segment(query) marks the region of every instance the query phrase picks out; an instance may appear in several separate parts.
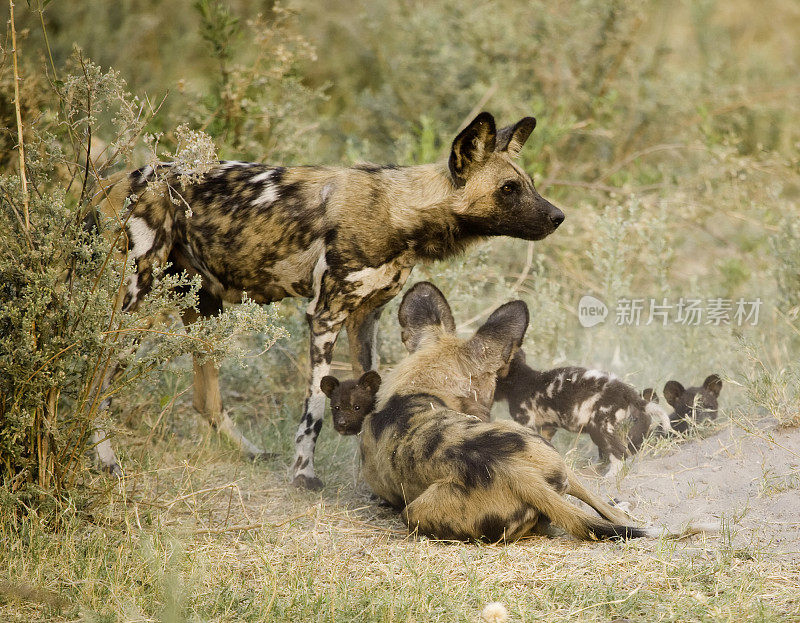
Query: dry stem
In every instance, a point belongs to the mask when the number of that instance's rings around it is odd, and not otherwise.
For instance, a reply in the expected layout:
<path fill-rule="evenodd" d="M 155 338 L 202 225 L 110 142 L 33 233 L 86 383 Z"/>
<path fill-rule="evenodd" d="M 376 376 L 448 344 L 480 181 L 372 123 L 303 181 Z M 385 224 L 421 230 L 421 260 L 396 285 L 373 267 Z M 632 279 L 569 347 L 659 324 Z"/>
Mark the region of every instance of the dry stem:
<path fill-rule="evenodd" d="M 12 41 L 12 51 L 14 82 L 14 91 L 15 97 L 14 101 L 16 117 L 18 137 L 18 146 L 20 173 L 22 188 L 25 228 L 26 232 L 30 232 L 29 205 L 29 196 L 27 187 L 23 135 L 23 128 L 20 102 L 18 60 L 15 23 L 14 14 L 14 4 L 13 0 L 9 0 L 10 18 Z"/>

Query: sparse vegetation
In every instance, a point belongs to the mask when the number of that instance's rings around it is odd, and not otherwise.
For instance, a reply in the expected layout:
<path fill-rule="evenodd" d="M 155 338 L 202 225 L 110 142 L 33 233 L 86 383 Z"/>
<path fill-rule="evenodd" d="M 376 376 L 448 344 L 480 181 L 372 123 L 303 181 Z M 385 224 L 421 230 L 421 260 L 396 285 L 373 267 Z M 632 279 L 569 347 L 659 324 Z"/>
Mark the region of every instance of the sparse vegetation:
<path fill-rule="evenodd" d="M 10 621 L 49 620 L 377 620 L 474 621 L 487 601 L 504 601 L 512 620 L 792 621 L 800 617 L 798 538 L 776 520 L 751 516 L 796 497 L 799 483 L 796 465 L 761 465 L 755 475 L 740 467 L 757 452 L 796 458 L 800 403 L 798 292 L 800 191 L 798 83 L 800 12 L 791 0 L 672 3 L 609 0 L 487 3 L 331 2 L 290 1 L 175 0 L 167 11 L 142 0 L 15 3 L 16 51 L 9 30 L 0 52 L 0 563 L 0 612 Z M 422 162 L 443 156 L 458 125 L 485 108 L 505 123 L 533 113 L 540 122 L 521 158 L 543 194 L 565 210 L 567 221 L 542 243 L 492 239 L 451 262 L 417 267 L 409 283 L 427 278 L 441 287 L 465 333 L 509 297 L 524 298 L 533 313 L 524 348 L 540 368 L 569 363 L 607 368 L 639 387 L 661 388 L 669 378 L 699 379 L 714 371 L 724 377 L 720 420 L 695 434 L 698 466 L 675 467 L 687 511 L 704 505 L 724 518 L 722 535 L 699 541 L 579 545 L 565 540 L 537 539 L 502 545 L 460 545 L 408 539 L 394 512 L 376 505 L 358 481 L 354 444 L 325 426 L 316 458 L 328 487 L 319 495 L 290 490 L 286 475 L 305 385 L 308 358 L 301 301 L 240 306 L 187 331 L 169 320 L 152 335 L 146 323 L 195 303 L 190 279 L 167 279 L 136 314 L 113 314 L 107 303 L 132 266 L 110 260 L 112 242 L 85 232 L 80 220 L 103 174 L 177 157 L 196 175 L 214 157 L 285 163 Z M 224 362 L 226 404 L 244 432 L 277 458 L 255 465 L 242 462 L 191 410 L 188 354 L 198 348 Z M 762 300 L 757 324 L 647 323 L 647 306 L 638 327 L 615 323 L 617 301 L 632 298 L 677 304 L 681 298 Z M 116 482 L 94 473 L 84 450 L 100 402 L 91 393 L 95 373 L 121 354 L 125 369 L 112 386 L 114 413 L 101 415 L 122 454 L 127 478 Z M 726 458 L 731 477 L 748 474 L 733 508 L 694 473 Z M 382 357 L 389 364 L 402 356 L 394 300 L 381 319 Z M 609 307 L 607 322 L 586 330 L 577 320 L 577 302 L 593 293 Z M 594 451 L 585 439 L 560 432 L 555 443 L 576 467 L 585 468 Z M 650 439 L 639 459 L 663 466 L 683 447 L 668 439 Z M 642 517 L 658 506 L 634 468 L 619 480 L 636 494 Z M 18 153 L 17 111 L 22 121 L 27 189 L 23 189 Z M 333 369 L 349 369 L 340 343 Z"/>

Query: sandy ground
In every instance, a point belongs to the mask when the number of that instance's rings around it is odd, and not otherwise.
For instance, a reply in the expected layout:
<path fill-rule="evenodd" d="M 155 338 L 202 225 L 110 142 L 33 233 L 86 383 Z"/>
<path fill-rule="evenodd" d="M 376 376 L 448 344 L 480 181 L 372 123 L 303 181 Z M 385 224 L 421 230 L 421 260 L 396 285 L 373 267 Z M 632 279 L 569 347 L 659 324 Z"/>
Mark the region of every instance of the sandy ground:
<path fill-rule="evenodd" d="M 730 539 L 731 546 L 759 551 L 769 551 L 800 555 L 800 428 L 782 429 L 767 420 L 745 430 L 731 423 L 713 436 L 672 445 L 662 456 L 636 458 L 626 476 L 605 485 L 614 497 L 631 504 L 633 515 L 648 522 L 677 528 L 693 519 L 722 521 L 722 539 Z"/>

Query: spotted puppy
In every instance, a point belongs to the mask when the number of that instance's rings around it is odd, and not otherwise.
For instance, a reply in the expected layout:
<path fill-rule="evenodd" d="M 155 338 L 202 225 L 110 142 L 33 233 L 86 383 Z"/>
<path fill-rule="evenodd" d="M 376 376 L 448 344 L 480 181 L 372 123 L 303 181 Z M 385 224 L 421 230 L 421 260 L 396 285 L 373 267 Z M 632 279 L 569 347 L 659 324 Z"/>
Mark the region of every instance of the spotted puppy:
<path fill-rule="evenodd" d="M 685 433 L 694 425 L 707 420 L 715 420 L 718 414 L 718 400 L 722 387 L 722 381 L 719 375 L 713 374 L 705 379 L 702 386 L 685 388 L 678 381 L 672 380 L 666 383 L 663 392 L 665 400 L 675 410 L 669 416 L 672 427 L 676 432 Z"/>
<path fill-rule="evenodd" d="M 524 351 L 519 350 L 513 358 L 505 375 L 498 379 L 494 400 L 506 400 L 514 420 L 539 432 L 545 439 L 550 440 L 559 427 L 574 432 L 587 432 L 597 446 L 601 461 L 610 460 L 608 475 L 615 475 L 622 466 L 623 458 L 637 451 L 650 429 L 651 417 L 657 418 L 664 430 L 671 430 L 669 416 L 660 406 L 645 399 L 642 395 L 652 398 L 655 392 L 649 389 L 640 394 L 632 387 L 611 374 L 579 367 L 565 367 L 544 371 L 534 370 L 526 364 Z"/>
<path fill-rule="evenodd" d="M 334 346 L 341 329 L 346 327 L 355 377 L 377 366 L 377 322 L 383 306 L 401 291 L 415 264 L 452 257 L 474 242 L 493 235 L 539 241 L 556 230 L 565 215 L 538 194 L 529 175 L 515 161 L 537 122 L 530 116 L 498 131 L 493 116 L 483 111 L 455 137 L 447 161 L 410 167 L 363 165 L 348 167 L 303 166 L 285 167 L 243 162 L 221 162 L 199 180 L 184 185 L 185 174 L 176 166 L 168 164 L 119 174 L 101 186 L 97 209 L 124 232 L 122 253 L 135 261 L 135 270 L 121 288 L 116 301 L 120 308 L 133 311 L 151 288 L 155 267 L 169 262 L 172 269 L 201 277 L 198 309 L 185 313 L 184 322 L 219 313 L 224 302 L 240 303 L 244 293 L 260 304 L 291 297 L 308 298 L 306 316 L 310 330 L 310 382 L 295 443 L 292 477 L 295 485 L 314 489 L 323 486 L 314 469 L 314 451 L 326 404 L 319 382 L 329 371 Z M 239 445 L 246 456 L 257 457 L 263 452 L 238 432 L 223 408 L 215 362 L 195 360 L 194 406 L 216 427 Z M 102 430 L 94 438 L 101 463 L 109 471 L 120 472 L 116 457 Z"/>
<path fill-rule="evenodd" d="M 538 531 L 544 517 L 578 539 L 656 536 L 657 530 L 634 526 L 624 514 L 600 499 L 582 484 L 553 447 L 531 429 L 511 421 L 481 422 L 450 407 L 468 387 L 475 391 L 478 400 L 492 396 L 497 372 L 508 364 L 528 325 L 528 307 L 520 300 L 498 307 L 470 339 L 461 339 L 443 327 L 442 317 L 450 313 L 447 303 L 430 284 L 420 283 L 410 289 L 401 303 L 400 314 L 406 314 L 406 329 L 414 334 L 416 349 L 386 376 L 378 392 L 376 411 L 365 416 L 360 443 L 364 479 L 375 494 L 400 510 L 409 530 L 443 539 L 513 539 Z M 602 517 L 596 516 L 569 503 L 563 495 L 570 494 L 592 506 Z"/>

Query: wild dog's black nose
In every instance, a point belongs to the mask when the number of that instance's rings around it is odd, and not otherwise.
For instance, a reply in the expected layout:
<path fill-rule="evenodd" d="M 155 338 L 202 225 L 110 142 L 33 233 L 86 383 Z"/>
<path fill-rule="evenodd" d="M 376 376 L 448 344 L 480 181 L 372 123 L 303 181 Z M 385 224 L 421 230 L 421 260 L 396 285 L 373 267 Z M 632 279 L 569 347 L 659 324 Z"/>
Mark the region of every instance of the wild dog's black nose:
<path fill-rule="evenodd" d="M 549 217 L 554 227 L 556 228 L 564 221 L 565 217 L 564 213 L 560 209 L 553 207 Z"/>

